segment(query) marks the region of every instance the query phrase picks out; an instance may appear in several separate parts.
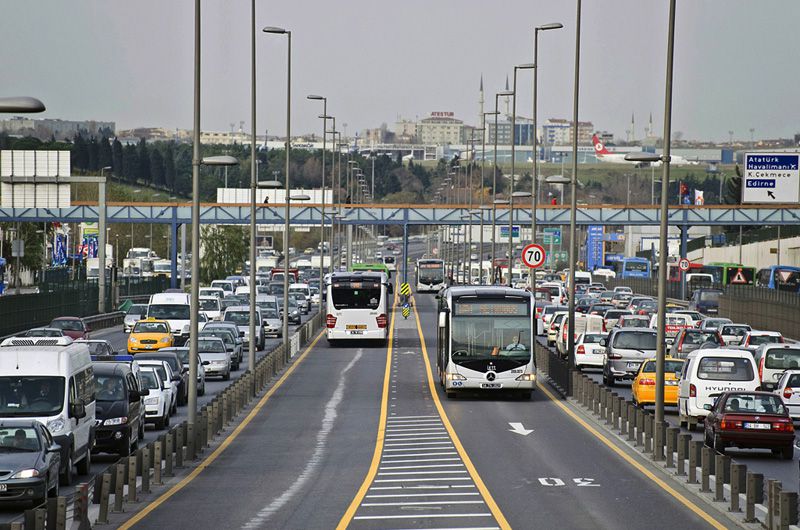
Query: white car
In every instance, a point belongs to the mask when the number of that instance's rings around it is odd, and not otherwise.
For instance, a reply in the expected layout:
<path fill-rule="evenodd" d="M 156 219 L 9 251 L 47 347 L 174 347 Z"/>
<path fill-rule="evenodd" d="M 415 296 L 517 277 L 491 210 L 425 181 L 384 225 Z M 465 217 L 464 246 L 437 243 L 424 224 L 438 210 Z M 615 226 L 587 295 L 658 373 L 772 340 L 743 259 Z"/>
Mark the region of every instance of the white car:
<path fill-rule="evenodd" d="M 157 371 L 151 367 L 142 367 L 140 374 L 140 383 L 142 387 L 149 390 L 148 396 L 144 398 L 145 418 L 145 423 L 154 423 L 157 430 L 168 428 L 170 421 L 170 403 L 169 386 L 164 385 Z"/>
<path fill-rule="evenodd" d="M 547 329 L 547 345 L 551 347 L 555 345 L 560 329 L 562 322 L 565 322 L 567 312 L 556 312 L 551 320 L 549 325 Z"/>
<path fill-rule="evenodd" d="M 220 320 L 222 314 L 221 309 L 220 299 L 215 296 L 199 296 L 199 303 L 200 311 L 210 320 Z"/>
<path fill-rule="evenodd" d="M 579 335 L 578 339 L 575 344 L 575 361 L 576 367 L 580 370 L 585 367 L 603 368 L 605 360 L 605 347 L 600 345 L 600 341 L 608 336 L 604 333 L 588 333 Z"/>
<path fill-rule="evenodd" d="M 793 369 L 784 371 L 778 382 L 775 393 L 782 397 L 784 404 L 787 408 L 791 417 L 795 421 L 800 420 L 800 369 Z"/>
<path fill-rule="evenodd" d="M 177 399 L 179 394 L 180 376 L 173 373 L 172 369 L 167 361 L 157 360 L 138 360 L 134 357 L 136 364 L 143 369 L 146 368 L 151 368 L 157 372 L 162 382 L 162 386 L 165 387 L 166 394 L 168 395 L 170 408 L 169 411 L 171 415 L 177 413 Z"/>
<path fill-rule="evenodd" d="M 723 340 L 724 344 L 730 346 L 739 344 L 744 336 L 750 331 L 752 330 L 751 326 L 744 324 L 725 324 L 720 329 L 720 334 Z"/>

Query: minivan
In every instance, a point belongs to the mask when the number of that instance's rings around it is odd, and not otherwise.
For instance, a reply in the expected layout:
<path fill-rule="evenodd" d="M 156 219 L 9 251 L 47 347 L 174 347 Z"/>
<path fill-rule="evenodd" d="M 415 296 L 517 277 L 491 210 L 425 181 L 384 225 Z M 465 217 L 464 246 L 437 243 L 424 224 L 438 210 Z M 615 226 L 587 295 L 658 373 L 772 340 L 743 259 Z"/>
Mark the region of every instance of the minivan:
<path fill-rule="evenodd" d="M 792 343 L 771 343 L 769 344 L 762 344 L 755 349 L 754 357 L 757 367 L 761 384 L 763 390 L 772 391 L 777 387 L 777 383 L 784 371 L 792 369 L 800 369 L 800 344 Z"/>
<path fill-rule="evenodd" d="M 91 461 L 91 450 L 94 444 L 96 409 L 94 372 L 88 346 L 84 343 L 73 343 L 72 338 L 63 337 L 30 337 L 5 339 L 0 346 L 0 418 L 31 419 L 38 421 L 46 426 L 61 449 L 61 461 L 60 478 L 61 485 L 70 486 L 73 478 L 73 466 L 77 465 L 78 473 L 84 475 L 90 473 Z"/>
<path fill-rule="evenodd" d="M 147 317 L 168 321 L 174 337 L 174 345 L 178 346 L 182 345 L 189 339 L 190 329 L 190 298 L 189 294 L 181 293 L 157 293 L 150 296 Z"/>
<path fill-rule="evenodd" d="M 144 415 L 143 400 L 150 392 L 146 389 L 140 389 L 139 382 L 133 372 L 129 363 L 97 361 L 93 363 L 96 386 L 96 412 L 97 422 L 94 452 L 115 453 L 122 457 L 127 456 L 137 448 L 139 441 L 144 438 Z"/>
<path fill-rule="evenodd" d="M 608 386 L 614 386 L 616 381 L 620 379 L 627 380 L 633 380 L 637 373 L 641 364 L 645 360 L 655 356 L 656 352 L 657 335 L 655 330 L 644 328 L 614 328 L 609 334 L 608 338 L 601 341 L 600 345 L 605 347 L 606 359 L 603 368 L 603 381 Z"/>
<path fill-rule="evenodd" d="M 748 351 L 724 348 L 698 349 L 689 354 L 680 377 L 678 404 L 680 426 L 692 429 L 709 414 L 706 405 L 713 406 L 715 399 L 723 393 L 730 391 L 754 391 L 760 389 L 760 383 L 753 356 Z"/>

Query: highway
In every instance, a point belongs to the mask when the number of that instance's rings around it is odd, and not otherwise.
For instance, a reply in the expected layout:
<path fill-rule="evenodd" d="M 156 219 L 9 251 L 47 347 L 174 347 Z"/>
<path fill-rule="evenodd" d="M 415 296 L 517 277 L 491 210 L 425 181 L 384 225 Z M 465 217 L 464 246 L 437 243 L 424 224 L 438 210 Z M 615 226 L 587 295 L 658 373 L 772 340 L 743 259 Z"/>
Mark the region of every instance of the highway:
<path fill-rule="evenodd" d="M 261 401 L 252 420 L 228 440 L 228 447 L 191 479 L 182 481 L 170 496 L 161 496 L 122 528 L 144 528 L 463 528 L 598 527 L 700 528 L 720 525 L 689 501 L 677 499 L 571 417 L 544 386 L 527 402 L 496 395 L 466 396 L 447 401 L 430 376 L 435 346 L 435 300 L 428 295 L 415 298 L 415 310 L 407 320 L 394 310 L 390 326 L 391 339 L 388 347 L 355 343 L 331 348 L 322 337 L 310 345 Z"/>

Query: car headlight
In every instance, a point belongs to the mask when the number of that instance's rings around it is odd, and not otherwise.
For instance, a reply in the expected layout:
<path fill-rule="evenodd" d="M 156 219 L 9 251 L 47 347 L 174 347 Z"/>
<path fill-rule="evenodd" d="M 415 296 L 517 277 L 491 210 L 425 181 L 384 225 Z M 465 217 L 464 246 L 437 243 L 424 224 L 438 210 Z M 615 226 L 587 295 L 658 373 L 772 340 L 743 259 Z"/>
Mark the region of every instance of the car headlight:
<path fill-rule="evenodd" d="M 108 426 L 110 426 L 123 425 L 127 423 L 128 419 L 127 417 L 116 417 L 118 418 L 114 418 L 106 419 L 103 423 L 103 425 Z"/>
<path fill-rule="evenodd" d="M 162 343 L 169 343 L 171 340 L 171 338 L 169 337 L 164 337 L 159 341 Z"/>
<path fill-rule="evenodd" d="M 183 326 L 182 331 L 183 334 L 188 334 L 190 331 L 190 326 L 191 325 L 187 324 Z"/>
<path fill-rule="evenodd" d="M 159 402 L 159 397 L 157 396 L 154 396 L 150 397 L 146 397 L 144 401 L 145 406 L 146 405 L 157 405 Z"/>
<path fill-rule="evenodd" d="M 25 479 L 37 477 L 39 476 L 39 471 L 35 469 L 24 469 L 14 474 L 9 478 L 16 479 Z"/>
<path fill-rule="evenodd" d="M 60 417 L 55 419 L 51 420 L 47 423 L 47 427 L 51 434 L 55 435 L 65 429 L 66 424 L 62 417 Z"/>
<path fill-rule="evenodd" d="M 452 380 L 458 381 L 462 381 L 466 380 L 466 377 L 460 374 L 456 373 L 448 373 L 447 375 L 447 379 Z"/>
<path fill-rule="evenodd" d="M 535 380 L 535 376 L 532 374 L 522 374 L 515 379 L 518 381 L 531 381 Z"/>
<path fill-rule="evenodd" d="M 132 336 L 130 337 L 129 338 L 129 342 L 133 343 L 137 343 L 138 341 L 136 337 Z"/>

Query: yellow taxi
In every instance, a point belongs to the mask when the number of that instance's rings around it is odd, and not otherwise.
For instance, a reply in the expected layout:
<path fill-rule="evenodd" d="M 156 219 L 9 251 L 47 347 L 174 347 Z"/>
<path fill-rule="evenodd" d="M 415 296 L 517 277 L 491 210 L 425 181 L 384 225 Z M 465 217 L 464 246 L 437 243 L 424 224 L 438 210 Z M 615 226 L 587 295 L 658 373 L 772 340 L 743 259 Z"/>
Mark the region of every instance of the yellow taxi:
<path fill-rule="evenodd" d="M 647 359 L 640 366 L 639 370 L 632 383 L 632 398 L 635 406 L 655 405 L 656 383 L 656 359 Z M 665 358 L 665 405 L 677 406 L 678 400 L 678 385 L 679 377 L 685 361 L 681 359 Z"/>
<path fill-rule="evenodd" d="M 163 320 L 159 320 L 152 318 L 137 321 L 128 337 L 127 350 L 129 354 L 133 354 L 143 352 L 156 351 L 162 348 L 173 346 L 173 337 L 169 323 Z"/>

